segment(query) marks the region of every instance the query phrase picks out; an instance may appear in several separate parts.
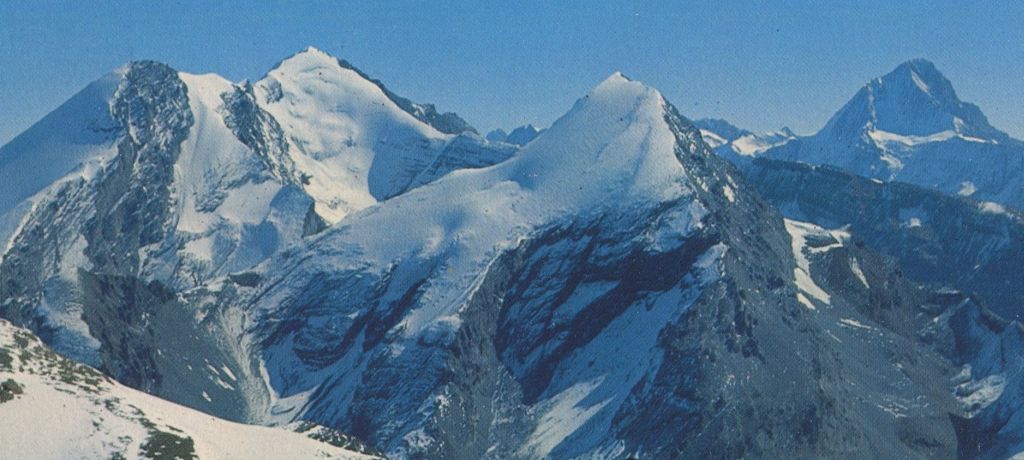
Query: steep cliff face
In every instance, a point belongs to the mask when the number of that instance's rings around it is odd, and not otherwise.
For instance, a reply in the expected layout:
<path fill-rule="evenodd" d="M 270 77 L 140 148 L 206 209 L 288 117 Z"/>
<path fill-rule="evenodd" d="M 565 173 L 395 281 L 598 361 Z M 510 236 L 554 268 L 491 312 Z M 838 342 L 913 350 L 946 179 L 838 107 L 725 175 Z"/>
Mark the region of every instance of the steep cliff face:
<path fill-rule="evenodd" d="M 963 458 L 1005 458 L 1021 451 L 1018 434 L 1022 392 L 1016 380 L 1024 360 L 1018 351 L 1022 297 L 1019 269 L 1024 241 L 1024 223 L 1018 211 L 994 203 L 953 196 L 915 185 L 866 178 L 829 166 L 818 166 L 759 158 L 737 161 L 751 185 L 787 217 L 852 233 L 858 245 L 892 257 L 905 277 L 928 286 L 912 303 L 918 305 L 915 316 L 895 323 L 918 328 L 914 346 L 935 350 L 958 372 L 948 381 L 961 409 L 951 413 L 957 440 L 957 455 Z M 862 299 L 862 305 L 878 305 L 878 296 Z M 858 258 L 857 271 L 865 272 L 868 265 Z"/>
<path fill-rule="evenodd" d="M 949 196 L 920 187 L 896 182 L 884 183 L 853 175 L 836 169 L 761 159 L 743 167 L 746 176 L 759 193 L 788 217 L 834 228 L 846 226 L 873 250 L 896 258 L 906 276 L 917 281 L 968 292 L 1001 316 L 1016 320 L 1021 319 L 1024 294 L 1020 285 L 1020 267 L 1024 260 L 1024 221 L 1019 212 L 989 203 Z"/>

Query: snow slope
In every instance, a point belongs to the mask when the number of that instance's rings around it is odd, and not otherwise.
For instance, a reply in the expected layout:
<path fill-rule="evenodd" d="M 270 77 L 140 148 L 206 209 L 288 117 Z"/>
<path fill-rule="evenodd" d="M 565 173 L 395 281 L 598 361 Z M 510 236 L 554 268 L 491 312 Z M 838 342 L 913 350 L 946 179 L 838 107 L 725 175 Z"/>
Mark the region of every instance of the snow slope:
<path fill-rule="evenodd" d="M 28 130 L 0 148 L 0 260 L 22 219 L 40 199 L 36 196 L 56 182 L 91 177 L 116 153 L 115 140 L 121 133 L 120 127 L 110 115 L 109 103 L 126 69 L 121 69 L 105 76 L 88 86 Z"/>
<path fill-rule="evenodd" d="M 231 459 L 330 458 L 359 459 L 376 457 L 313 439 L 305 435 L 283 429 L 244 425 L 223 420 L 165 401 L 119 384 L 93 369 L 58 356 L 28 331 L 0 319 L 0 382 L 5 382 L 0 390 L 0 417 L 6 426 L 0 432 L 0 454 L 5 458 L 57 459 L 62 458 L 167 458 Z"/>
<path fill-rule="evenodd" d="M 338 255 L 311 260 L 302 270 L 325 268 L 335 269 L 368 267 L 381 271 L 398 259 L 443 259 L 450 272 L 460 275 L 445 283 L 431 283 L 425 293 L 439 309 L 413 312 L 403 325 L 406 336 L 416 336 L 426 327 L 455 312 L 457 297 L 465 292 L 473 280 L 472 274 L 480 271 L 499 250 L 507 249 L 532 229 L 560 217 L 581 216 L 599 211 L 615 198 L 615 206 L 632 206 L 678 199 L 689 192 L 679 181 L 685 175 L 673 152 L 675 139 L 661 118 L 664 101 L 657 92 L 616 74 L 605 81 L 554 124 L 550 133 L 540 137 L 507 162 L 481 171 L 456 173 L 445 180 L 411 191 L 383 206 L 368 209 L 337 226 L 313 245 L 314 252 Z"/>
<path fill-rule="evenodd" d="M 308 49 L 281 62 L 255 85 L 258 103 L 279 122 L 286 134 L 293 161 L 308 178 L 305 188 L 317 201 L 317 211 L 330 222 L 336 222 L 347 214 L 403 192 L 438 156 L 443 147 L 455 137 L 438 131 L 399 107 L 377 84 L 364 78 L 357 70 L 343 66 L 339 60 L 315 48 Z"/>
<path fill-rule="evenodd" d="M 278 400 L 269 411 L 293 417 L 309 410 L 311 416 L 344 423 L 337 417 L 352 409 L 350 405 L 369 404 L 358 396 L 365 378 L 387 374 L 389 364 L 366 375 L 367 361 L 379 352 L 356 354 L 354 349 L 333 350 L 335 341 L 320 334 L 350 336 L 376 317 L 387 317 L 386 330 L 361 333 L 367 347 L 380 340 L 366 337 L 386 332 L 386 342 L 379 345 L 399 363 L 419 356 L 420 341 L 448 343 L 467 322 L 467 310 L 499 257 L 553 222 L 583 220 L 618 209 L 648 209 L 658 203 L 685 200 L 694 190 L 676 155 L 677 138 L 665 120 L 666 103 L 658 92 L 615 73 L 597 87 L 552 126 L 510 160 L 487 169 L 458 172 L 353 215 L 323 234 L 305 252 L 264 267 L 262 276 L 272 289 L 256 294 L 258 311 L 250 328 L 268 331 L 256 338 L 266 347 L 259 361 Z M 686 235 L 699 227 L 702 206 L 694 200 L 673 214 L 662 235 L 651 235 L 650 245 L 677 249 Z M 608 363 L 605 376 L 591 368 L 590 399 L 604 393 L 617 401 L 601 413 L 607 418 L 621 403 L 630 384 L 614 374 L 615 365 Z M 678 314 L 680 298 L 695 294 L 668 294 L 664 311 L 651 318 L 621 319 L 636 328 L 648 320 L 651 328 L 622 335 L 609 331 L 604 340 L 613 342 L 646 330 L 649 335 Z M 540 426 L 536 439 L 523 448 L 540 456 L 562 442 L 575 430 L 562 427 L 557 435 Z M 371 294 L 362 305 L 343 302 L 329 312 L 295 297 L 326 289 L 323 295 L 336 299 Z M 402 432 L 392 434 L 409 440 L 391 445 L 392 453 L 404 455 L 430 448 L 429 436 Z M 343 366 L 322 368 L 306 356 L 337 356 Z M 410 309 L 388 314 L 387 309 L 413 294 L 420 301 Z M 389 430 L 422 425 L 406 416 L 389 421 Z M 581 292 L 579 305 L 564 307 L 567 321 L 589 304 Z M 553 390 L 538 407 L 558 407 L 561 390 Z M 385 280 L 386 291 L 370 294 L 364 284 Z M 279 328 L 301 317 L 305 328 L 288 332 Z M 305 288 L 310 279 L 326 279 L 330 287 Z M 593 343 L 593 351 L 580 351 L 582 359 L 609 344 Z M 399 407 L 420 402 L 400 400 L 392 403 Z M 547 413 L 553 424 L 563 416 Z M 597 430 L 588 444 L 601 440 Z M 566 376 L 567 383 L 580 376 Z"/>

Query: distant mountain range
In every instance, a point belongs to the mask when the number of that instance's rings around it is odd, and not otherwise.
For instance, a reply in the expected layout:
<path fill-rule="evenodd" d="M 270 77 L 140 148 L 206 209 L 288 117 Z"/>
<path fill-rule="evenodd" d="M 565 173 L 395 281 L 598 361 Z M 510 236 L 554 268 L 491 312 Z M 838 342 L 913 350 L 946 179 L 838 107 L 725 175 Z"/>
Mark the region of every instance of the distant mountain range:
<path fill-rule="evenodd" d="M 721 120 L 689 121 L 656 90 L 616 72 L 600 83 L 544 131 L 528 126 L 481 136 L 457 115 L 402 98 L 345 61 L 311 47 L 281 62 L 253 84 L 185 73 L 153 61 L 132 62 L 97 81 L 0 150 L 0 354 L 0 419 L 18 430 L 0 429 L 0 448 L 19 457 L 282 458 L 695 458 L 715 455 L 731 458 L 1004 458 L 1024 451 L 1024 403 L 1020 277 L 1024 240 L 1019 174 L 1014 176 L 1021 143 L 990 127 L 978 108 L 958 100 L 949 83 L 926 61 L 911 61 L 865 87 L 818 134 L 802 138 L 788 130 L 756 135 Z"/>
<path fill-rule="evenodd" d="M 492 131 L 487 134 L 486 139 L 492 142 L 503 142 L 520 146 L 524 146 L 538 136 L 542 130 L 536 128 L 531 124 L 514 128 L 511 133 L 506 133 L 504 130 L 498 129 Z"/>

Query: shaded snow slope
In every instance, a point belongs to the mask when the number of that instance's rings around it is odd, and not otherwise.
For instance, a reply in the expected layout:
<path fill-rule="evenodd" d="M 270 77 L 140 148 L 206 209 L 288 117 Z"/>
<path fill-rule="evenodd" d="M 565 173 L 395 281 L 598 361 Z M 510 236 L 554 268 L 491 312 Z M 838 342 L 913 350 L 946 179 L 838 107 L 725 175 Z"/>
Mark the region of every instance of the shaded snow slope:
<path fill-rule="evenodd" d="M 258 338 L 265 347 L 260 360 L 278 400 L 270 411 L 292 417 L 305 412 L 317 420 L 339 424 L 387 443 L 397 456 L 454 447 L 437 441 L 438 434 L 416 431 L 428 418 L 445 416 L 443 408 L 424 408 L 421 416 L 398 416 L 386 421 L 368 412 L 369 426 L 346 417 L 350 411 L 391 411 L 421 406 L 421 398 L 465 398 L 423 376 L 422 387 L 401 385 L 388 390 L 388 401 L 362 395 L 378 380 L 409 365 L 426 360 L 425 373 L 440 370 L 436 355 L 474 321 L 474 307 L 486 286 L 510 281 L 494 273 L 507 263 L 505 254 L 536 238 L 536 233 L 558 222 L 589 221 L 606 212 L 644 213 L 658 203 L 682 201 L 677 210 L 663 217 L 664 230 L 642 237 L 653 251 L 678 251 L 688 235 L 701 226 L 702 205 L 685 199 L 694 192 L 677 156 L 677 138 L 666 122 L 666 103 L 658 92 L 616 74 L 609 78 L 512 159 L 484 170 L 459 172 L 354 215 L 325 233 L 306 252 L 288 257 L 264 269 L 269 289 L 256 295 Z M 591 381 L 580 396 L 613 398 L 589 410 L 607 420 L 622 403 L 626 391 L 641 374 L 611 375 L 616 360 L 585 372 L 567 363 L 565 380 L 555 381 L 536 406 L 553 425 L 564 417 L 555 412 L 568 388 L 588 374 Z M 646 314 L 639 310 L 592 344 L 593 350 L 580 350 L 580 359 L 635 333 L 652 340 L 665 323 L 678 316 L 680 305 L 699 291 L 665 293 L 663 312 Z M 528 440 L 508 438 L 499 453 L 521 448 L 538 456 L 550 451 L 582 427 L 545 428 L 542 422 Z M 588 295 L 583 287 L 563 308 L 566 326 L 581 315 L 602 291 Z M 550 359 L 539 356 L 519 365 L 524 373 Z M 606 422 L 594 422 L 606 425 L 578 448 L 594 445 L 609 428 Z M 295 331 L 286 326 L 300 317 L 305 326 Z M 572 251 L 574 247 L 555 244 L 550 250 Z M 338 366 L 323 367 L 322 359 L 331 359 Z M 307 285 L 313 279 L 324 280 L 318 287 Z M 341 299 L 365 299 L 361 304 Z M 629 333 L 611 332 L 622 326 Z M 649 353 L 640 348 L 636 359 Z M 335 311 L 323 309 L 333 302 Z"/>
<path fill-rule="evenodd" d="M 124 132 L 110 114 L 110 101 L 125 71 L 121 69 L 106 76 L 91 84 L 25 132 L 0 148 L 0 260 L 23 217 L 41 200 L 31 198 L 58 181 L 92 177 L 116 153 L 115 140 Z"/>

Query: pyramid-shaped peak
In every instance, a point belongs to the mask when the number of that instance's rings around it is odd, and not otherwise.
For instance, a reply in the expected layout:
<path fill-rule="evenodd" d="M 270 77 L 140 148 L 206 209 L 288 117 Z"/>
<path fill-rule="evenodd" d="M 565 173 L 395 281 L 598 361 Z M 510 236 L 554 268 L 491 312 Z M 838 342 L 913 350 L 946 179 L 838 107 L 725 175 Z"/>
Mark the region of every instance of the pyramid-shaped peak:
<path fill-rule="evenodd" d="M 271 71 L 279 69 L 293 69 L 314 66 L 340 66 L 340 60 L 332 55 L 320 49 L 313 46 L 307 46 L 306 48 L 284 59 L 274 66 Z"/>
<path fill-rule="evenodd" d="M 625 75 L 620 71 L 615 71 L 604 80 L 601 85 L 608 84 L 616 84 L 633 82 L 633 80 Z"/>
<path fill-rule="evenodd" d="M 662 100 L 661 95 L 658 91 L 639 82 L 631 79 L 627 77 L 620 72 L 615 72 L 608 77 L 594 88 L 584 99 L 586 101 L 600 101 L 606 103 L 619 103 L 629 105 L 633 101 L 637 101 L 640 99 L 655 99 Z"/>
<path fill-rule="evenodd" d="M 925 76 L 931 78 L 944 78 L 944 77 L 934 64 L 930 61 L 924 58 L 914 58 L 903 63 L 898 66 L 897 69 L 908 69 L 919 74 L 921 76 Z"/>
<path fill-rule="evenodd" d="M 880 79 L 882 85 L 897 85 L 911 90 L 916 89 L 935 99 L 948 103 L 960 103 L 951 83 L 937 68 L 932 62 L 922 58 L 918 58 L 902 63 L 891 72 Z"/>
<path fill-rule="evenodd" d="M 616 73 L 607 78 L 576 103 L 571 110 L 557 120 L 520 152 L 520 158 L 527 167 L 546 170 L 551 174 L 554 170 L 563 171 L 557 176 L 567 178 L 579 173 L 581 168 L 590 171 L 600 170 L 608 175 L 608 180 L 618 180 L 641 167 L 657 164 L 666 171 L 677 170 L 680 165 L 675 153 L 676 130 L 669 122 L 672 109 L 660 92 L 637 81 L 629 80 Z"/>
<path fill-rule="evenodd" d="M 975 105 L 961 101 L 958 97 L 951 82 L 930 61 L 918 58 L 904 62 L 888 73 L 869 82 L 833 117 L 823 130 L 841 138 L 858 138 L 863 130 L 882 131 L 901 135 L 924 136 L 950 132 L 985 139 L 1004 141 L 1008 137 L 990 125 L 981 110 Z"/>
<path fill-rule="evenodd" d="M 379 80 L 372 77 L 347 61 L 336 57 L 313 46 L 309 46 L 301 51 L 281 61 L 266 74 L 269 79 L 291 79 L 302 76 L 316 80 L 330 81 L 332 85 L 356 92 L 379 92 L 391 102 L 408 114 L 439 131 L 449 134 L 468 132 L 475 133 L 475 129 L 455 113 L 438 111 L 432 104 L 413 102 L 392 92 Z"/>
<path fill-rule="evenodd" d="M 306 47 L 303 50 L 295 54 L 312 53 L 329 54 L 324 51 L 312 45 L 310 45 Z"/>

